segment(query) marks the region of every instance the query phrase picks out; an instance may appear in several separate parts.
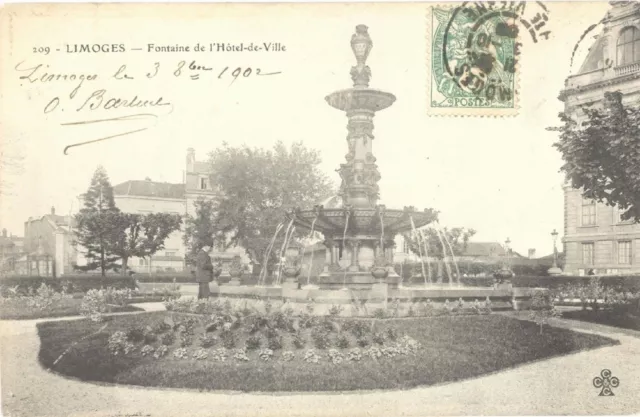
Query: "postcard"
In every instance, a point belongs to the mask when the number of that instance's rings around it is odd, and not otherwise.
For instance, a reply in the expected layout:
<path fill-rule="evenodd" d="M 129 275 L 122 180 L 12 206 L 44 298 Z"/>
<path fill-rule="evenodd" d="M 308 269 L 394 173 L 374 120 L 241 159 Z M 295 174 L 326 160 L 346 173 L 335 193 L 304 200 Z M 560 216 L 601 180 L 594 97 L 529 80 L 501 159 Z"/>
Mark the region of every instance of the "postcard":
<path fill-rule="evenodd" d="M 630 415 L 640 413 L 640 98 L 640 3 L 634 2 L 483 2 L 131 4 L 4 4 L 0 10 L 0 361 L 2 415 L 9 416 L 305 416 Z"/>

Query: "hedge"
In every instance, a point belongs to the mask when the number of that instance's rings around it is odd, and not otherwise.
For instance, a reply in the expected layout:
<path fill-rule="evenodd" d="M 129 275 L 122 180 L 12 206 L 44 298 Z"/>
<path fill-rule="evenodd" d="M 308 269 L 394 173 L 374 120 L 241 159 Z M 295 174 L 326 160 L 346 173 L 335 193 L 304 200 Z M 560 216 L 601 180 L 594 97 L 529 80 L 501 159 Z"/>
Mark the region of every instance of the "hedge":
<path fill-rule="evenodd" d="M 29 276 L 12 276 L 0 278 L 0 285 L 7 287 L 18 287 L 18 292 L 26 293 L 31 287 L 35 290 L 44 283 L 49 286 L 53 287 L 56 291 L 61 291 L 64 285 L 69 286 L 72 292 L 86 292 L 92 289 L 97 289 L 109 287 L 120 289 L 128 288 L 135 289 L 136 287 L 133 277 L 113 276 L 108 276 L 104 277 L 97 275 L 65 275 L 58 278 L 51 277 Z"/>
<path fill-rule="evenodd" d="M 556 289 L 569 285 L 586 285 L 595 276 L 514 276 L 511 280 L 514 287 L 534 287 Z M 609 287 L 622 288 L 626 290 L 640 290 L 640 275 L 619 276 L 613 275 L 608 276 L 601 276 L 597 277 L 604 287 Z M 493 286 L 493 277 L 461 277 L 461 284 L 468 286 Z"/>
<path fill-rule="evenodd" d="M 120 289 L 125 288 L 136 288 L 135 281 L 154 283 L 172 283 L 174 279 L 178 283 L 195 283 L 195 278 L 190 274 L 158 275 L 136 274 L 132 277 L 110 276 L 104 277 L 92 275 L 71 275 L 58 278 L 31 276 L 15 276 L 0 278 L 0 285 L 6 287 L 18 287 L 20 292 L 26 292 L 30 288 L 36 289 L 44 282 L 58 291 L 62 290 L 63 285 L 70 285 L 73 292 L 85 292 L 91 289 L 111 287 Z M 510 280 L 515 287 L 537 287 L 555 289 L 568 285 L 577 285 L 588 284 L 592 276 L 515 276 Z M 635 291 L 640 290 L 640 275 L 611 275 L 598 277 L 602 286 Z M 474 286 L 489 287 L 493 285 L 494 279 L 490 277 L 460 277 L 461 283 L 466 286 Z M 246 274 L 241 277 L 242 285 L 254 285 L 258 282 L 256 276 Z M 298 278 L 302 282 L 307 280 L 302 275 Z M 222 278 L 221 283 L 227 282 L 229 278 Z M 410 282 L 410 278 L 405 278 L 405 282 Z M 315 278 L 310 281 L 315 283 Z"/>

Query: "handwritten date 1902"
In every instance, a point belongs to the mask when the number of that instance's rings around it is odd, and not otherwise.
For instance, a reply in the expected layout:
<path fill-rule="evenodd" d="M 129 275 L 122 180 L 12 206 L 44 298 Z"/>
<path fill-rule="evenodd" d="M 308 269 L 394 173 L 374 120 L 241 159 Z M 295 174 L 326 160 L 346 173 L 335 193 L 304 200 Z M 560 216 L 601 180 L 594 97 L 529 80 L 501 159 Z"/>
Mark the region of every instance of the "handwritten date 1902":
<path fill-rule="evenodd" d="M 217 79 L 222 79 L 226 77 L 232 77 L 231 83 L 235 82 L 239 77 L 246 78 L 253 76 L 263 76 L 280 74 L 282 71 L 268 72 L 269 73 L 264 72 L 259 68 L 254 68 L 248 67 L 246 68 L 238 67 L 232 70 L 227 66 L 218 71 Z M 179 77 L 184 73 L 189 75 L 191 79 L 195 80 L 199 79 L 200 72 L 210 72 L 214 71 L 214 68 L 199 64 L 194 60 L 187 65 L 186 61 L 180 61 L 178 64 L 176 69 L 173 73 L 174 76 Z"/>

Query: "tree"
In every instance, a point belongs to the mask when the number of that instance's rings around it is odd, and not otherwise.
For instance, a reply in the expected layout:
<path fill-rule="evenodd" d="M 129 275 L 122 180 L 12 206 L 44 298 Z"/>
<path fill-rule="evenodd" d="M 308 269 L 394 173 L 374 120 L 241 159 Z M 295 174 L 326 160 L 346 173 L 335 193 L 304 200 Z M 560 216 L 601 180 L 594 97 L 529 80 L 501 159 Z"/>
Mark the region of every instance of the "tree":
<path fill-rule="evenodd" d="M 473 229 L 467 229 L 460 227 L 450 229 L 430 227 L 424 229 L 418 230 L 419 238 L 413 233 L 405 233 L 405 238 L 409 245 L 410 250 L 415 254 L 419 256 L 425 256 L 438 259 L 438 280 L 441 281 L 442 269 L 442 264 L 445 257 L 450 257 L 453 250 L 453 256 L 460 256 L 465 252 L 470 238 L 477 232 Z M 424 246 L 426 241 L 426 252 Z"/>
<path fill-rule="evenodd" d="M 113 218 L 114 226 L 117 231 L 117 237 L 111 244 L 110 251 L 122 260 L 122 274 L 126 275 L 128 260 L 132 257 L 137 257 L 144 258 L 152 256 L 158 251 L 164 249 L 164 243 L 170 234 L 179 229 L 182 223 L 181 216 L 176 214 L 162 213 L 150 213 L 145 215 L 126 213 L 119 213 Z"/>
<path fill-rule="evenodd" d="M 316 203 L 332 194 L 336 189 L 319 167 L 321 161 L 318 151 L 306 148 L 301 142 L 294 143 L 289 149 L 280 141 L 270 150 L 251 148 L 247 146 L 232 147 L 225 143 L 222 147 L 211 153 L 210 160 L 212 169 L 211 183 L 220 186 L 220 196 L 216 205 L 215 222 L 224 236 L 226 246 L 239 245 L 245 248 L 252 261 L 262 264 L 266 249 L 270 244 L 278 226 L 284 219 L 285 210 L 297 207 L 310 208 Z M 285 233 L 283 229 L 273 247 L 272 260 L 280 249 Z"/>
<path fill-rule="evenodd" d="M 115 268 L 118 257 L 109 249 L 113 247 L 113 243 L 118 237 L 119 211 L 115 205 L 112 187 L 105 169 L 100 165 L 93 175 L 89 189 L 83 196 L 84 206 L 75 217 L 76 226 L 75 231 L 76 243 L 80 244 L 85 250 L 85 256 L 88 263 L 84 266 L 76 266 L 77 269 L 85 271 L 100 269 L 102 276 L 105 276 L 107 270 Z"/>
<path fill-rule="evenodd" d="M 183 239 L 187 249 L 186 254 L 186 260 L 187 264 L 194 265 L 198 251 L 203 247 L 208 246 L 214 247 L 218 243 L 224 244 L 224 237 L 220 235 L 221 229 L 218 223 L 215 208 L 217 203 L 213 200 L 200 198 L 194 202 L 195 210 L 195 216 L 187 215 L 185 222 L 185 227 Z"/>
<path fill-rule="evenodd" d="M 604 93 L 604 105 L 602 109 L 584 107 L 585 121 L 580 123 L 566 113 L 559 114 L 564 126 L 548 129 L 560 132 L 560 140 L 553 146 L 559 150 L 564 161 L 561 170 L 574 188 L 582 190 L 583 196 L 613 206 L 617 206 L 622 212 L 622 219 L 640 222 L 640 106 L 623 106 L 621 92 Z"/>

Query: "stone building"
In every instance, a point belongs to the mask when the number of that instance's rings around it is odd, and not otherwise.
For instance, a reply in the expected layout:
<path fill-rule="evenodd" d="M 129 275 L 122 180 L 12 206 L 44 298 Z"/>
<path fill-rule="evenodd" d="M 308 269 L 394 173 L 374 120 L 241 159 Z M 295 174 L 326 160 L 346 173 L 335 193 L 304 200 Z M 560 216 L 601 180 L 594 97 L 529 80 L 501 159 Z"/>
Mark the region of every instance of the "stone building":
<path fill-rule="evenodd" d="M 25 274 L 30 275 L 60 277 L 74 272 L 73 266 L 77 259 L 77 253 L 73 241 L 73 218 L 69 215 L 57 215 L 53 206 L 50 213 L 36 218 L 30 218 L 25 222 L 24 239 L 24 254 L 18 261 L 17 268 Z"/>
<path fill-rule="evenodd" d="M 142 214 L 156 212 L 161 212 L 184 215 L 195 215 L 195 209 L 194 202 L 200 198 L 209 199 L 214 198 L 217 190 L 210 183 L 209 175 L 210 171 L 208 162 L 195 160 L 195 149 L 189 148 L 187 152 L 184 179 L 184 183 L 177 183 L 155 182 L 148 178 L 144 180 L 130 180 L 114 186 L 114 199 L 117 207 L 124 212 Z M 185 260 L 186 248 L 183 242 L 183 231 L 179 230 L 170 235 L 165 242 L 165 249 L 158 252 L 149 259 L 134 258 L 129 261 L 129 266 L 133 271 L 141 273 L 154 273 L 184 271 L 185 267 Z M 211 252 L 212 258 L 219 258 L 226 264 L 230 263 L 234 256 L 238 255 L 248 264 L 248 259 L 243 248 L 235 247 L 223 252 Z"/>
<path fill-rule="evenodd" d="M 2 229 L 2 234 L 0 237 L 0 274 L 5 274 L 7 275 L 19 273 L 19 259 L 24 256 L 24 238 L 13 235 L 8 233 L 7 229 Z"/>
<path fill-rule="evenodd" d="M 605 92 L 622 92 L 624 104 L 638 105 L 640 97 L 640 3 L 615 1 L 602 22 L 602 31 L 597 37 L 578 72 L 567 79 L 559 98 L 565 103 L 565 111 L 580 120 L 583 114 L 582 106 L 601 106 Z M 640 225 L 621 221 L 618 209 L 582 197 L 582 192 L 565 185 L 564 192 L 564 235 L 563 242 L 566 255 L 565 274 L 608 274 L 640 272 Z"/>

